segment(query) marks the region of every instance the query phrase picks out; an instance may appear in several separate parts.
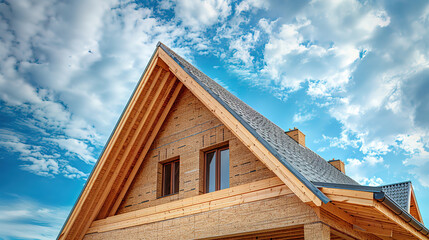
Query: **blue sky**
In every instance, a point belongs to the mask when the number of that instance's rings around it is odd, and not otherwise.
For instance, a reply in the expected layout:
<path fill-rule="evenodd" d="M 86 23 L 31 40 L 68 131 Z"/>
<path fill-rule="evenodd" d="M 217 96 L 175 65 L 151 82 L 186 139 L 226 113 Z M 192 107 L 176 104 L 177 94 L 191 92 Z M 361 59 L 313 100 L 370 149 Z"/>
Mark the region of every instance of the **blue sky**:
<path fill-rule="evenodd" d="M 107 0 L 55 1 L 57 0 L 0 1 L 0 239 L 51 239 L 55 237 L 77 197 L 158 42 L 163 42 L 251 106 L 284 129 L 297 127 L 305 133 L 307 146 L 326 159 L 342 159 L 346 164 L 346 173 L 364 185 L 379 185 L 411 180 L 425 221 L 429 222 L 429 56 L 429 3 L 425 1 L 288 1 L 272 0 L 268 1 L 246 0 L 239 2 L 224 0 L 149 1 L 140 2 Z"/>

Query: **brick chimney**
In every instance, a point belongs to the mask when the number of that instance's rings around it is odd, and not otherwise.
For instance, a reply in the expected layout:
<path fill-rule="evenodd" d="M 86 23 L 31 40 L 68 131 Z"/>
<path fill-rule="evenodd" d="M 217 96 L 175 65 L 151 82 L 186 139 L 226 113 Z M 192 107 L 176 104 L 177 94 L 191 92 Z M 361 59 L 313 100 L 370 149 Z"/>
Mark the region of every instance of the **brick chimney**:
<path fill-rule="evenodd" d="M 334 157 L 332 160 L 328 161 L 329 163 L 340 171 L 345 174 L 345 166 L 344 162 L 338 159 L 334 159 Z"/>
<path fill-rule="evenodd" d="M 303 146 L 305 146 L 305 136 L 300 130 L 295 127 L 294 128 L 294 129 L 284 132 L 290 137 Z"/>

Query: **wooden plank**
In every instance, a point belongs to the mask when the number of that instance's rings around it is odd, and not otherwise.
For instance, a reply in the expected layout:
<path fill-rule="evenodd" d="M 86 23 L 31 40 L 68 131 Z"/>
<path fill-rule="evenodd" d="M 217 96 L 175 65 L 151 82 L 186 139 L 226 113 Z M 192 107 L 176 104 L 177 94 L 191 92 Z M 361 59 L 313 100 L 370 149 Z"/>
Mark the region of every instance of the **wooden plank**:
<path fill-rule="evenodd" d="M 393 230 L 391 229 L 389 229 L 377 227 L 372 226 L 368 224 L 367 225 L 362 227 L 362 225 L 358 226 L 357 225 L 353 225 L 353 229 L 355 230 L 364 232 L 377 235 L 377 236 L 392 237 L 393 235 Z"/>
<path fill-rule="evenodd" d="M 252 135 L 240 122 L 236 119 L 218 102 L 208 93 L 191 77 L 167 54 L 160 48 L 160 58 L 169 66 L 171 70 L 186 87 L 220 120 L 248 147 L 251 152 L 255 155 L 287 185 L 303 202 L 310 203 L 320 207 L 322 203 L 320 199 L 311 191 L 294 175 Z"/>
<path fill-rule="evenodd" d="M 129 117 L 131 111 L 136 103 L 136 100 L 141 93 L 145 87 L 149 77 L 151 74 L 156 64 L 156 60 L 152 60 L 149 64 L 148 70 L 145 73 L 140 80 L 140 85 L 138 86 L 134 95 L 131 99 L 129 104 L 118 124 L 108 144 L 107 144 L 103 154 L 100 158 L 96 167 L 93 172 L 91 177 L 88 181 L 85 188 L 76 203 L 61 233 L 58 238 L 60 239 L 73 238 L 72 234 L 69 233 L 73 232 L 71 228 L 74 228 L 76 232 L 82 231 L 75 224 L 76 220 L 80 214 L 83 206 L 86 205 L 88 194 L 94 190 L 94 186 L 106 164 L 110 165 L 110 163 L 106 160 L 110 153 L 113 147 L 116 143 L 123 128 Z M 157 59 L 159 53 L 159 49 L 155 51 L 153 59 Z"/>
<path fill-rule="evenodd" d="M 358 191 L 352 190 L 348 190 L 332 188 L 320 188 L 320 189 L 327 197 L 331 199 L 331 201 L 336 202 L 351 204 L 361 205 L 366 206 L 372 206 L 373 204 L 373 193 L 371 192 Z"/>
<path fill-rule="evenodd" d="M 93 224 L 95 227 L 98 223 L 103 225 L 108 223 L 113 222 L 121 221 L 136 217 L 142 217 L 153 214 L 157 212 L 162 212 L 194 205 L 219 199 L 226 198 L 242 194 L 261 190 L 284 185 L 282 181 L 276 177 L 274 178 L 266 179 L 256 182 L 242 185 L 217 191 L 200 195 L 193 197 L 175 201 L 171 202 L 167 204 L 163 204 L 152 207 L 131 212 L 117 215 L 96 221 Z"/>
<path fill-rule="evenodd" d="M 169 73 L 166 73 L 162 79 L 161 82 L 157 83 L 158 87 L 153 98 L 149 104 L 137 128 L 132 136 L 130 141 L 127 146 L 123 154 L 122 159 L 114 173 L 113 176 L 117 176 L 120 170 L 124 171 L 122 178 L 115 181 L 119 188 L 126 173 L 130 167 L 138 151 L 139 147 L 145 139 L 145 136 L 151 125 L 147 127 L 143 129 L 155 105 L 156 101 L 158 104 L 156 107 L 155 113 L 151 117 L 153 118 L 157 116 L 159 110 L 162 106 L 164 102 L 175 82 L 175 77 L 168 83 L 167 81 L 170 75 Z M 116 193 L 115 189 L 112 189 L 113 183 L 112 180 L 112 184 L 107 187 L 108 191 L 107 192 L 111 197 L 105 201 L 104 205 L 103 214 L 100 216 L 103 218 L 107 217 L 113 201 L 115 201 Z M 145 95 L 145 100 L 148 100 L 149 94 Z M 143 136 L 139 137 L 142 131 L 143 130 Z M 161 98 L 163 92 L 164 92 L 164 96 Z M 157 100 L 161 97 L 159 103 Z M 167 84 L 166 88 L 163 87 Z M 121 166 L 125 166 L 124 168 Z"/>
<path fill-rule="evenodd" d="M 322 205 L 322 208 L 327 211 L 338 217 L 347 222 L 351 224 L 355 224 L 355 219 L 351 216 L 339 208 L 333 203 L 330 203 Z"/>
<path fill-rule="evenodd" d="M 248 184 L 218 191 L 211 193 L 156 206 L 128 213 L 117 215 L 93 222 L 87 233 L 103 232 L 130 227 L 149 223 L 159 221 L 186 216 L 189 215 L 242 204 L 252 202 L 283 195 L 293 194 L 291 190 L 286 187 L 283 183 L 279 186 L 269 179 L 263 180 L 265 185 L 261 185 L 261 188 L 253 191 L 249 191 L 250 187 Z M 278 186 L 272 186 L 273 183 Z M 210 194 L 210 198 L 206 197 Z M 224 196 L 229 194 L 229 196 Z"/>
<path fill-rule="evenodd" d="M 123 146 L 130 133 L 132 128 L 131 126 L 134 126 L 138 118 L 139 113 L 140 113 L 147 102 L 150 94 L 144 94 L 143 98 L 138 108 L 137 107 L 136 115 L 132 120 L 130 124 L 130 127 L 124 132 L 124 136 L 119 144 L 121 146 Z M 149 87 L 148 92 L 151 92 L 157 83 L 158 79 L 159 78 L 161 74 L 163 69 L 161 68 L 160 67 L 155 75 L 153 80 Z M 104 207 L 99 214 L 100 218 L 105 218 L 107 214 L 108 208 L 109 207 Z M 113 174 L 113 176 L 117 176 L 118 172 L 122 169 L 121 167 L 124 161 L 120 161 L 119 165 L 118 165 Z M 112 157 L 111 158 L 111 159 L 116 160 L 118 156 L 121 151 L 118 148 L 118 150 L 114 152 Z M 114 177 L 110 179 L 108 186 L 106 189 L 110 189 L 114 182 L 115 178 Z M 126 156 L 129 149 L 133 144 L 134 140 L 131 140 L 128 144 L 127 149 L 124 155 Z M 145 123 L 141 120 L 139 126 L 141 126 Z M 137 131 L 135 131 L 133 136 L 136 136 Z M 107 202 L 110 199 L 106 199 Z"/>
<path fill-rule="evenodd" d="M 333 188 L 328 188 L 324 187 L 319 189 L 326 194 L 335 195 L 340 196 L 357 198 L 373 200 L 373 193 L 371 192 L 359 191 L 353 190 L 349 190 Z"/>
<path fill-rule="evenodd" d="M 179 83 L 173 93 L 170 99 L 160 117 L 158 121 L 152 131 L 152 133 L 149 138 L 145 144 L 145 146 L 135 164 L 129 176 L 119 194 L 113 206 L 110 211 L 109 216 L 113 216 L 116 212 L 119 207 L 122 200 L 129 188 L 144 158 L 157 134 L 169 112 L 175 101 L 183 85 L 182 83 Z"/>
<path fill-rule="evenodd" d="M 385 206 L 378 202 L 375 202 L 374 206 L 376 210 L 397 224 L 414 236 L 420 239 L 429 239 L 429 237 L 424 235 L 418 231 L 408 223 L 406 222 L 392 211 Z"/>
<path fill-rule="evenodd" d="M 322 208 L 321 215 L 321 221 L 325 223 L 331 227 L 331 229 L 335 229 L 338 231 L 357 239 L 378 239 L 378 238 L 370 234 L 354 230 L 353 228 L 353 224 L 351 224 L 345 221 L 343 221 L 338 217 L 331 213 L 323 209 Z"/>

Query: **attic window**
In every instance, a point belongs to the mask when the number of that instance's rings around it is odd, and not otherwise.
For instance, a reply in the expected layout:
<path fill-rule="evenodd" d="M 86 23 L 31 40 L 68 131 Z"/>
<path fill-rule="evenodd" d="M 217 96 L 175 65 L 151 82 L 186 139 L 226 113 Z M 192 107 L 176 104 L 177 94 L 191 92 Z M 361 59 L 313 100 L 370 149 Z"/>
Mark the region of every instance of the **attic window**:
<path fill-rule="evenodd" d="M 221 148 L 215 149 L 204 153 L 205 157 L 204 161 L 205 165 L 205 192 L 207 193 L 227 188 L 229 188 L 229 147 L 223 147 Z"/>
<path fill-rule="evenodd" d="M 179 175 L 180 169 L 179 158 L 174 160 L 163 164 L 162 169 L 162 196 L 165 196 L 178 193 L 179 191 Z"/>

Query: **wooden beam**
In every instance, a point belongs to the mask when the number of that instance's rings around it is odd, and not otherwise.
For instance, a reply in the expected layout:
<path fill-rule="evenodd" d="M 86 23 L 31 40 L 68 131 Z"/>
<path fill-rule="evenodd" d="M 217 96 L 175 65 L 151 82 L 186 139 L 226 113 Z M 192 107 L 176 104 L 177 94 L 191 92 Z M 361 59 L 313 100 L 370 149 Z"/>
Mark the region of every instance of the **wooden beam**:
<path fill-rule="evenodd" d="M 96 184 L 102 185 L 102 182 L 99 182 L 99 176 L 105 173 L 102 169 L 109 168 L 112 163 L 108 162 L 107 159 L 113 148 L 116 144 L 124 126 L 128 119 L 133 108 L 136 103 L 136 100 L 146 86 L 146 83 L 154 68 L 156 64 L 156 60 L 152 60 L 149 64 L 148 70 L 145 73 L 141 78 L 140 81 L 141 84 L 137 87 L 135 93 L 131 99 L 120 120 L 119 121 L 114 133 L 107 144 L 105 149 L 96 166 L 81 195 L 77 201 L 61 233 L 58 238 L 61 239 L 69 239 L 73 238 L 72 233 L 81 231 L 76 224 L 76 220 L 80 215 L 82 211 L 82 207 L 86 205 L 88 200 L 88 195 L 93 191 L 100 190 L 98 189 L 94 189 Z M 157 59 L 159 53 L 158 49 L 154 54 L 153 59 Z M 105 166 L 107 163 L 107 167 Z"/>
<path fill-rule="evenodd" d="M 322 209 L 323 209 L 329 212 L 347 222 L 351 224 L 355 224 L 356 222 L 354 218 L 344 211 L 339 208 L 333 203 L 332 202 L 327 204 L 322 205 Z"/>
<path fill-rule="evenodd" d="M 123 134 L 124 134 L 124 136 L 119 144 L 120 147 L 124 146 L 124 144 L 130 133 L 138 118 L 138 116 L 143 109 L 149 99 L 148 99 L 150 94 L 144 94 L 143 98 L 138 108 L 137 109 L 136 114 L 132 119 L 131 123 L 127 129 Z M 157 84 L 159 78 L 163 70 L 162 68 L 159 68 L 152 81 L 147 92 L 150 93 Z M 124 161 L 123 160 L 118 163 L 118 164 L 113 175 L 114 176 L 117 176 L 119 170 L 121 170 L 121 167 Z M 99 215 L 101 218 L 105 218 L 107 214 L 106 209 L 109 209 L 105 207 L 105 208 L 101 209 L 101 213 L 100 211 Z M 121 148 L 118 148 L 118 150 L 114 152 L 112 157 L 111 158 L 111 159 L 116 160 L 118 156 L 121 151 L 119 149 Z M 113 185 L 114 181 L 116 178 L 114 177 L 112 179 L 111 177 L 107 188 L 105 189 L 111 189 L 109 188 Z M 127 150 L 129 151 L 129 149 L 133 144 L 134 140 L 131 140 L 128 144 Z M 141 126 L 145 123 L 141 120 L 139 126 Z M 136 134 L 133 135 L 136 136 Z M 104 202 L 99 202 L 102 203 Z"/>
<path fill-rule="evenodd" d="M 354 204 L 366 206 L 372 206 L 373 204 L 373 194 L 372 192 L 368 192 L 352 190 L 348 190 L 332 188 L 326 188 L 324 187 L 319 189 L 332 201 L 337 202 Z"/>
<path fill-rule="evenodd" d="M 372 234 L 379 236 L 388 237 L 392 237 L 393 235 L 393 230 L 391 229 L 389 229 L 377 227 L 372 226 L 368 224 L 367 225 L 362 227 L 362 223 L 360 226 L 354 225 L 353 224 L 353 229 L 355 230 L 364 232 Z"/>
<path fill-rule="evenodd" d="M 342 239 L 349 240 L 354 240 L 356 239 L 348 235 L 333 228 L 330 229 L 332 235 L 336 236 Z"/>
<path fill-rule="evenodd" d="M 152 133 L 149 138 L 146 142 L 144 147 L 132 170 L 120 192 L 113 206 L 110 211 L 109 216 L 113 216 L 116 212 L 120 205 L 133 180 L 139 169 L 142 162 L 160 129 L 169 112 L 175 101 L 183 85 L 181 81 L 176 87 L 170 99 L 160 117 L 153 129 Z"/>
<path fill-rule="evenodd" d="M 309 189 L 291 172 L 270 152 L 251 133 L 229 112 L 189 75 L 163 50 L 159 49 L 160 52 L 159 57 L 169 66 L 171 70 L 178 78 L 203 104 L 239 139 L 246 145 L 249 150 L 284 182 L 303 202 L 315 205 L 316 206 L 321 206 L 322 204 L 321 200 Z"/>
<path fill-rule="evenodd" d="M 140 136 L 143 128 L 147 122 L 148 117 L 150 116 L 156 102 L 157 104 L 156 109 L 160 108 L 171 90 L 175 82 L 175 77 L 168 83 L 167 81 L 170 75 L 168 71 L 159 83 L 154 83 L 159 86 L 153 97 L 140 120 L 140 122 L 126 147 L 121 160 L 118 165 L 113 174 L 116 177 L 121 169 L 124 173 L 121 179 L 116 180 L 111 182 L 111 183 L 106 189 L 109 191 L 106 191 L 109 196 L 104 203 L 103 213 L 102 211 L 101 218 L 107 217 L 113 201 L 115 201 L 116 194 L 117 190 L 113 187 L 120 187 L 123 180 L 125 174 L 128 170 L 134 159 L 138 151 L 139 147 L 146 138 L 144 134 Z M 153 118 L 157 116 L 158 112 L 155 112 L 151 117 Z M 149 130 L 151 125 L 148 125 L 143 131 Z M 144 101 L 148 99 L 150 94 L 146 94 Z M 113 186 L 113 183 L 116 183 L 116 186 Z M 157 101 L 159 97 L 161 99 Z"/>
<path fill-rule="evenodd" d="M 354 230 L 353 225 L 346 221 L 341 221 L 341 218 L 335 215 L 335 214 L 325 210 L 326 209 L 322 209 L 321 213 L 321 218 L 322 222 L 323 222 L 331 227 L 331 229 L 336 229 L 336 231 L 341 232 L 352 237 L 356 239 L 367 239 L 369 240 L 378 239 L 378 238 L 370 234 Z"/>
<path fill-rule="evenodd" d="M 429 237 L 424 235 L 418 231 L 408 223 L 392 211 L 382 204 L 374 200 L 374 206 L 375 210 L 382 214 L 397 224 L 410 233 L 414 236 L 420 239 L 429 239 Z"/>
<path fill-rule="evenodd" d="M 143 209 L 127 213 L 117 215 L 93 222 L 87 233 L 103 232 L 126 228 L 140 225 L 194 214 L 247 203 L 284 195 L 293 194 L 291 190 L 286 187 L 278 178 L 271 178 L 252 183 L 246 184 L 201 195 Z"/>

